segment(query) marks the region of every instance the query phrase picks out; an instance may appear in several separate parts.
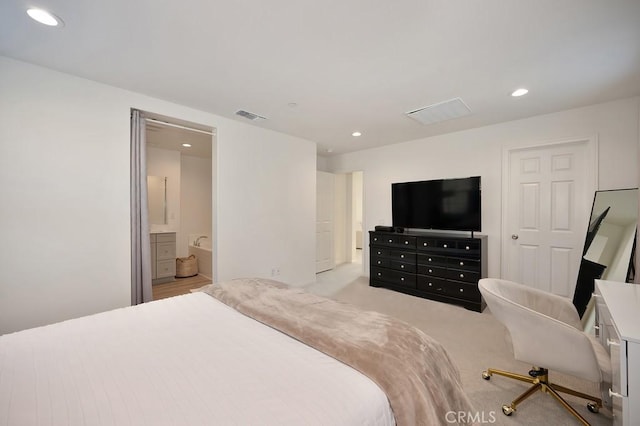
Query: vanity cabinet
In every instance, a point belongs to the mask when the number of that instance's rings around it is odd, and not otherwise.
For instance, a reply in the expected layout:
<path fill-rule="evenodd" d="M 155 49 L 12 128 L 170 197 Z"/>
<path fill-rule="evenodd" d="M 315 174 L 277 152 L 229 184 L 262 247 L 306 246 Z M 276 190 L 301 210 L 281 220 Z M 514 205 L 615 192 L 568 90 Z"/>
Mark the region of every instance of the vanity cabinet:
<path fill-rule="evenodd" d="M 166 233 L 154 233 L 150 234 L 151 248 L 151 262 L 152 280 L 153 284 L 157 284 L 174 280 L 176 272 L 176 233 L 172 232 Z"/>
<path fill-rule="evenodd" d="M 486 305 L 478 289 L 478 280 L 487 276 L 487 236 L 480 236 L 471 238 L 455 234 L 394 233 L 374 231 L 370 231 L 370 286 L 383 287 L 425 298 L 460 305 L 480 313 Z"/>

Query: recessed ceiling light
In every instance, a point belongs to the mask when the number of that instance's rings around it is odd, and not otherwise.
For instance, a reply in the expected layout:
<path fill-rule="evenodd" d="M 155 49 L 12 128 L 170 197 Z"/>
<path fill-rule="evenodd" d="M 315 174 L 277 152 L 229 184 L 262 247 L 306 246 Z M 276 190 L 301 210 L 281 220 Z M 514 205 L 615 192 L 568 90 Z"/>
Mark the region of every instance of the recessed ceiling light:
<path fill-rule="evenodd" d="M 187 147 L 187 148 L 192 146 L 192 145 L 187 143 L 183 143 L 182 145 L 183 147 Z"/>
<path fill-rule="evenodd" d="M 528 89 L 523 88 L 519 88 L 512 93 L 511 96 L 516 97 L 522 96 L 528 93 Z"/>
<path fill-rule="evenodd" d="M 30 17 L 38 22 L 48 26 L 63 26 L 64 24 L 62 20 L 58 17 L 51 13 L 45 10 L 36 8 L 31 8 L 27 10 L 27 13 Z"/>
<path fill-rule="evenodd" d="M 352 136 L 357 137 L 361 136 L 362 134 L 361 132 L 357 131 L 355 132 L 354 133 L 353 131 Z"/>

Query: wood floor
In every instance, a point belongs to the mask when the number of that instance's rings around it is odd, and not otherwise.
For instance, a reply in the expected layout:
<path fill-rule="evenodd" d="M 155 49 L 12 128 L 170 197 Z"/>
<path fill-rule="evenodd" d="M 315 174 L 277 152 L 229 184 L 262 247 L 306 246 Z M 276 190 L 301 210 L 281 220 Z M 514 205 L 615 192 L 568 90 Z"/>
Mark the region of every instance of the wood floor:
<path fill-rule="evenodd" d="M 171 282 L 153 285 L 152 292 L 153 290 L 153 300 L 161 299 L 175 296 L 189 293 L 191 289 L 199 288 L 207 284 L 211 284 L 213 280 L 201 275 L 197 275 L 197 276 L 185 278 L 176 278 L 175 281 Z"/>

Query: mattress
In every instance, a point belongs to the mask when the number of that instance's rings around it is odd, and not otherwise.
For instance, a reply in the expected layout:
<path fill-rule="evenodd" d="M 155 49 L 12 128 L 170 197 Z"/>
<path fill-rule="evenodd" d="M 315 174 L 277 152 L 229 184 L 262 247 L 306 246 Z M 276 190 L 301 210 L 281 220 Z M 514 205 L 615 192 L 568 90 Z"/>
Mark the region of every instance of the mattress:
<path fill-rule="evenodd" d="M 385 394 L 373 381 L 345 364 L 242 314 L 204 293 L 186 295 L 116 310 L 11 334 L 0 336 L 0 425 L 329 425 L 383 425 L 396 424 Z"/>

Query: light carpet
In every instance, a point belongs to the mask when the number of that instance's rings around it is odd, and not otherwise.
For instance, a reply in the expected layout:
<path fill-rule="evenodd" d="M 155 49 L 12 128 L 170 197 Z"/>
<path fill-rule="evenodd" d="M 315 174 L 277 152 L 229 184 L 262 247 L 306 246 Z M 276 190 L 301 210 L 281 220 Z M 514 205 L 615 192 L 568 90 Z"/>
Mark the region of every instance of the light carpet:
<path fill-rule="evenodd" d="M 373 310 L 397 317 L 417 327 L 443 344 L 459 368 L 464 387 L 480 417 L 481 423 L 501 425 L 578 425 L 578 421 L 566 411 L 549 395 L 538 392 L 519 405 L 517 411 L 509 418 L 502 413 L 501 406 L 509 403 L 528 388 L 529 384 L 495 375 L 489 381 L 481 378 L 482 371 L 490 367 L 527 375 L 531 365 L 514 360 L 508 331 L 493 317 L 487 308 L 480 314 L 461 307 L 420 298 L 381 288 L 369 287 L 367 277 L 360 277 L 329 297 L 369 310 Z M 609 411 L 603 408 L 599 414 L 590 413 L 586 407 L 586 401 L 566 395 L 566 400 L 593 425 L 612 425 L 612 419 Z M 597 388 L 593 383 L 550 371 L 550 381 L 593 395 L 598 395 Z"/>

